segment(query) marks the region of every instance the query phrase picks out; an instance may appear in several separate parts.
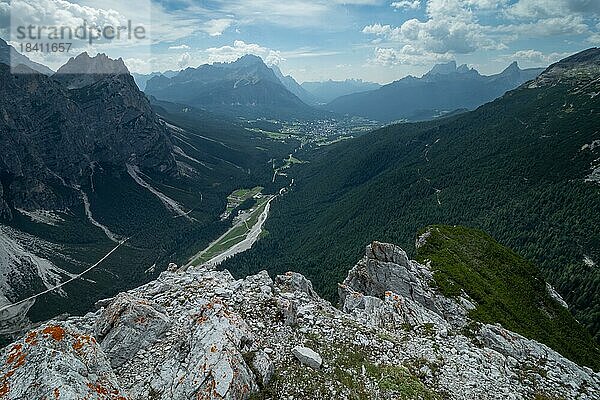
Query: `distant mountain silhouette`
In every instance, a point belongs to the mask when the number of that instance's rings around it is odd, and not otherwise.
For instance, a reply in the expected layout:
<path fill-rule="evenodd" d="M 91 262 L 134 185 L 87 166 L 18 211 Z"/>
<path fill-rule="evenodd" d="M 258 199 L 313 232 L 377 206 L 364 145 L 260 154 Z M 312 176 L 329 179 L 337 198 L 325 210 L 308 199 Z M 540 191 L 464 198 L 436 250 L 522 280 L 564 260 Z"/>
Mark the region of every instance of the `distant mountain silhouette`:
<path fill-rule="evenodd" d="M 409 76 L 400 80 L 384 86 L 377 90 L 340 97 L 327 105 L 327 109 L 338 113 L 356 115 L 387 122 L 399 120 L 427 120 L 458 109 L 474 109 L 501 96 L 505 93 L 538 76 L 544 70 L 540 68 L 521 70 L 515 61 L 500 74 L 485 76 L 465 65 L 457 66 L 455 61 L 434 66 L 431 71 L 420 78 Z"/>
<path fill-rule="evenodd" d="M 377 83 L 370 82 L 354 79 L 350 79 L 343 81 L 336 81 L 330 80 L 322 82 L 305 82 L 300 86 L 315 97 L 322 104 L 328 103 L 339 97 L 352 94 L 379 89 L 381 85 Z"/>
<path fill-rule="evenodd" d="M 148 81 L 145 92 L 161 100 L 186 104 L 222 114 L 247 117 L 300 118 L 313 116 L 320 113 L 310 107 L 284 86 L 273 70 L 268 67 L 258 56 L 247 55 L 231 63 L 216 63 L 212 65 L 203 65 L 196 68 L 188 68 L 171 78 L 164 76 L 156 76 Z"/>

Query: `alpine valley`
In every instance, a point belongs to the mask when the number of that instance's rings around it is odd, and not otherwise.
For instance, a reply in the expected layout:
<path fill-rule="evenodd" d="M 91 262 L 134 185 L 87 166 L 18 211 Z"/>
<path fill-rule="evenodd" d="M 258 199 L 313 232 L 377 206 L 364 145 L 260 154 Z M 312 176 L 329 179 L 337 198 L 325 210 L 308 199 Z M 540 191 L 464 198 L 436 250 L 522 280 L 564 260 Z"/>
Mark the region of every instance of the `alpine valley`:
<path fill-rule="evenodd" d="M 590 48 L 543 68 L 522 69 L 514 62 L 501 73 L 487 76 L 456 62 L 438 64 L 420 78 L 409 76 L 386 86 L 356 79 L 302 83 L 254 55 L 173 71 L 131 75 L 125 60 L 83 53 L 71 58 L 55 72 L 17 52 L 9 43 L 0 40 L 0 398 L 5 399 L 401 399 L 599 399 L 600 389 L 600 48 Z"/>

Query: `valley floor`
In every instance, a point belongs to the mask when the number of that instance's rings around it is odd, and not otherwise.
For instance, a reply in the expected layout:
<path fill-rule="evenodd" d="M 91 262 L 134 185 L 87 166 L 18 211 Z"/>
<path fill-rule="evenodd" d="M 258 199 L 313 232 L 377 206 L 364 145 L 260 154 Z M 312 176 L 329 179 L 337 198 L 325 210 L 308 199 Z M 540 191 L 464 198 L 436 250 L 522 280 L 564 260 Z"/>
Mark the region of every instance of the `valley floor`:
<path fill-rule="evenodd" d="M 277 196 L 256 194 L 255 197 L 257 200 L 256 205 L 251 209 L 245 212 L 241 212 L 234 220 L 234 224 L 228 231 L 191 259 L 188 266 L 206 264 L 216 266 L 226 259 L 234 256 L 251 248 L 258 239 L 263 231 L 263 226 L 268 216 L 270 208 L 270 204 Z"/>

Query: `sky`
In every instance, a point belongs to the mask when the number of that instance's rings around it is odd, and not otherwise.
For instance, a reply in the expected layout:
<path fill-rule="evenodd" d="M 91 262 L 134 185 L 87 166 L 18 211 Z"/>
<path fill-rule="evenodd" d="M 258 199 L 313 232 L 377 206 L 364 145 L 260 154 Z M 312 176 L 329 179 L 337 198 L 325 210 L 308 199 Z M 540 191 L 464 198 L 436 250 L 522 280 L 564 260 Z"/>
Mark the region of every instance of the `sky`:
<path fill-rule="evenodd" d="M 291 74 L 298 82 L 329 80 L 360 79 L 382 83 L 388 83 L 408 75 L 420 76 L 437 63 L 456 60 L 458 64 L 468 64 L 484 74 L 498 73 L 515 60 L 522 68 L 545 66 L 575 52 L 600 45 L 600 0 L 126 0 L 0 0 L 0 35 L 20 51 L 16 28 L 33 24 L 37 26 L 80 26 L 83 21 L 93 26 L 142 26 L 145 33 L 144 39 L 100 40 L 92 43 L 76 42 L 70 52 L 65 54 L 36 52 L 26 53 L 30 58 L 56 69 L 69 58 L 85 50 L 92 54 L 103 52 L 114 58 L 122 57 L 132 72 L 145 73 L 194 67 L 205 63 L 230 62 L 246 54 L 257 54 L 270 65 L 278 65 L 285 74 Z"/>

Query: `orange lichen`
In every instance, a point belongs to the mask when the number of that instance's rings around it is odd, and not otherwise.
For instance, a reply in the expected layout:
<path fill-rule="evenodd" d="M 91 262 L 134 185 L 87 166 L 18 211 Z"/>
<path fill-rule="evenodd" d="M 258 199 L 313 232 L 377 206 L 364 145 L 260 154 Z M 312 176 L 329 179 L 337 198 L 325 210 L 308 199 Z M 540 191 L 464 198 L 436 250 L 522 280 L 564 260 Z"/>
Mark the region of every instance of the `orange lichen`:
<path fill-rule="evenodd" d="M 0 387 L 0 397 L 3 397 L 7 395 L 9 391 L 9 387 L 7 382 L 5 380 Z"/>
<path fill-rule="evenodd" d="M 18 358 L 14 366 L 15 369 L 21 366 L 25 363 L 26 354 L 22 353 Z"/>
<path fill-rule="evenodd" d="M 53 392 L 54 397 L 55 399 L 59 399 L 60 397 L 60 392 L 58 388 L 55 388 Z"/>
<path fill-rule="evenodd" d="M 88 383 L 87 386 L 92 390 L 99 394 L 106 395 L 110 394 L 109 393 L 109 391 L 105 388 L 98 384 L 95 385 L 91 383 Z"/>
<path fill-rule="evenodd" d="M 37 344 L 37 337 L 38 333 L 35 331 L 31 331 L 27 336 L 24 342 L 30 345 L 33 346 Z"/>
<path fill-rule="evenodd" d="M 216 351 L 218 350 L 216 345 L 213 345 L 210 350 L 212 353 L 218 352 Z"/>
<path fill-rule="evenodd" d="M 146 318 L 143 316 L 138 316 L 140 317 L 136 318 L 135 322 L 140 324 L 144 324 L 146 322 Z"/>
<path fill-rule="evenodd" d="M 65 332 L 65 331 L 62 327 L 58 326 L 48 326 L 41 332 L 44 334 L 50 335 L 55 341 L 60 341 L 64 338 Z"/>
<path fill-rule="evenodd" d="M 7 358 L 7 364 L 11 364 L 20 357 L 22 353 L 21 352 L 23 346 L 20 344 L 15 344 L 12 348 Z"/>
<path fill-rule="evenodd" d="M 72 346 L 75 351 L 79 351 L 87 344 L 92 342 L 93 344 L 94 340 L 91 336 L 87 335 L 83 335 L 78 337 L 77 338 L 75 342 L 74 342 Z"/>

